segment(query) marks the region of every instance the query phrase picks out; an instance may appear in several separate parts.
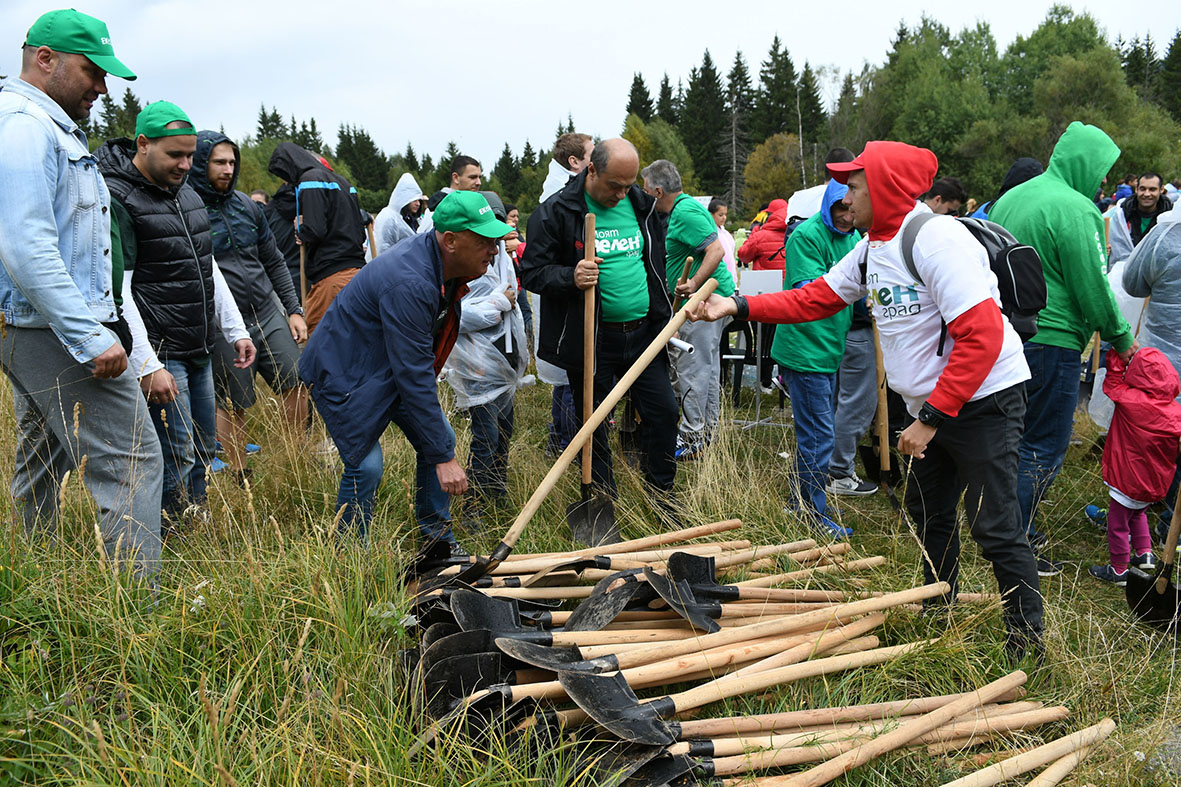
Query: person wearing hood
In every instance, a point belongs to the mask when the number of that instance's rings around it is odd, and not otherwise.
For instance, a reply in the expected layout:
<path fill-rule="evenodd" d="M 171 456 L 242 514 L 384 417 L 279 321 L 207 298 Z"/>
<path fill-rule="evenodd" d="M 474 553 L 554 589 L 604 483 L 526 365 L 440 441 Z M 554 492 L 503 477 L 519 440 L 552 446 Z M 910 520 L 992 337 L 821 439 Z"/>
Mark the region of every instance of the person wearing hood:
<path fill-rule="evenodd" d="M 450 193 L 437 207 L 433 229 L 400 243 L 361 270 L 328 310 L 320 329 L 310 339 L 300 361 L 300 372 L 344 464 L 337 500 L 338 535 L 366 540 L 383 472 L 382 435 L 393 422 L 404 434 L 416 452 L 415 515 L 423 541 L 443 541 L 459 552 L 451 528 L 450 495 L 464 493 L 468 487 L 467 476 L 455 457 L 455 436 L 438 400 L 437 379 L 456 343 L 462 318 L 462 300 L 469 281 L 485 274 L 499 247 L 498 241 L 512 229 L 495 218 L 484 196 L 464 191 Z"/>
<path fill-rule="evenodd" d="M 1146 346 L 1135 353 L 1127 364 L 1113 349 L 1108 351 L 1106 362 L 1108 372 L 1102 388 L 1114 403 L 1114 412 L 1103 451 L 1102 476 L 1111 493 L 1106 517 L 1110 564 L 1090 566 L 1089 573 L 1097 579 L 1121 586 L 1126 585 L 1129 565 L 1151 575 L 1156 566 L 1146 513 L 1148 506 L 1165 498 L 1176 468 L 1179 441 L 1181 437 L 1181 405 L 1176 400 L 1181 391 L 1181 380 L 1167 357 L 1160 350 Z"/>
<path fill-rule="evenodd" d="M 472 434 L 467 472 L 473 494 L 464 508 L 464 522 L 472 531 L 480 527 L 488 505 L 504 499 L 507 494 L 508 451 L 514 428 L 514 406 L 517 383 L 528 362 L 525 327 L 517 295 L 517 274 L 502 238 L 495 255 L 485 274 L 470 282 L 468 292 L 463 298 L 458 338 L 444 369 L 446 380 L 455 392 L 456 407 L 469 409 Z M 496 193 L 480 192 L 488 202 L 496 219 L 503 222 L 507 216 L 502 201 Z"/>
<path fill-rule="evenodd" d="M 796 437 L 795 466 L 796 476 L 789 495 L 791 509 L 800 512 L 811 526 L 828 536 L 839 539 L 850 536 L 853 530 L 833 520 L 826 502 L 826 488 L 835 435 L 834 408 L 837 372 L 844 356 L 846 336 L 850 326 L 852 306 L 821 320 L 798 324 L 777 326 L 770 356 L 781 368 L 791 400 Z M 836 180 L 829 180 L 822 198 L 820 211 L 797 226 L 788 238 L 784 252 L 785 270 L 783 285 L 785 290 L 798 289 L 823 276 L 856 245 L 858 240 L 848 206 L 842 201 L 849 188 Z"/>
<path fill-rule="evenodd" d="M 310 336 L 336 296 L 365 264 L 365 231 L 355 190 L 350 183 L 327 167 L 319 157 L 291 142 L 280 142 L 269 160 L 268 170 L 294 189 L 296 240 L 307 250 L 302 279 L 306 279 L 305 318 Z M 304 293 L 304 284 L 301 280 L 299 289 Z"/>
<path fill-rule="evenodd" d="M 690 317 L 715 320 L 727 316 L 785 324 L 828 318 L 868 294 L 881 336 L 883 360 L 890 386 L 901 394 L 914 421 L 899 436 L 898 449 L 913 458 L 904 502 L 924 548 L 923 570 L 927 582 L 947 581 L 956 594 L 960 548 L 957 506 L 964 496 L 970 533 L 991 565 L 1003 598 L 1007 650 L 1014 659 L 1041 652 L 1044 609 L 1035 559 L 1024 534 L 1016 497 L 1017 450 L 1024 412 L 1024 382 L 1030 377 L 1018 335 L 1001 312 L 999 292 L 984 247 L 953 217 L 934 217 L 922 225 L 911 250 L 920 281 L 908 271 L 901 246 L 905 224 L 931 210 L 915 199 L 930 188 L 939 164 L 931 151 L 897 142 L 873 141 L 853 162 L 828 165 L 833 178 L 850 187 L 842 201 L 850 207 L 854 225 L 869 233 L 825 275 L 800 288 L 760 296 L 725 298 L 713 296 Z M 941 355 L 937 349 L 945 329 L 948 348 Z"/>
<path fill-rule="evenodd" d="M 1145 172 L 1137 180 L 1134 198 L 1127 198 L 1111 212 L 1110 231 L 1110 260 L 1115 261 L 1129 258 L 1133 250 L 1157 223 L 1161 216 L 1172 210 L 1173 202 L 1163 191 L 1163 178 L 1158 172 Z"/>
<path fill-rule="evenodd" d="M 301 433 L 307 420 L 307 398 L 298 376 L 299 344 L 307 340 L 307 328 L 296 290 L 283 256 L 279 252 L 261 205 L 235 189 L 241 166 L 239 147 L 221 132 L 205 130 L 199 132 L 189 182 L 204 201 L 212 232 L 213 252 L 245 323 L 247 331 L 258 352 L 257 362 L 244 370 L 234 365 L 234 349 L 220 336 L 214 354 L 214 384 L 218 407 L 218 438 L 223 447 L 229 468 L 240 480 L 247 475 L 245 448 L 245 413 L 256 401 L 254 379 L 260 373 L 274 392 L 282 398 L 286 421 L 293 436 Z"/>
<path fill-rule="evenodd" d="M 301 306 L 304 306 L 304 294 L 301 290 L 300 246 L 297 241 L 294 228 L 296 212 L 295 189 L 289 185 L 283 184 L 276 191 L 264 207 L 264 214 L 272 232 L 278 250 L 284 258 Z"/>
<path fill-rule="evenodd" d="M 737 253 L 739 260 L 745 265 L 749 265 L 754 270 L 784 270 L 784 237 L 787 225 L 787 201 L 783 199 L 776 199 L 771 201 L 767 209 L 767 218 L 760 226 L 753 230 L 739 249 Z"/>
<path fill-rule="evenodd" d="M 722 262 L 724 249 L 718 235 L 718 227 L 704 205 L 683 191 L 681 176 L 672 162 L 660 158 L 640 171 L 645 193 L 655 198 L 657 211 L 669 217 L 666 238 L 666 285 L 676 298 L 688 298 L 710 279 L 717 281 L 716 291 L 723 295 L 732 295 L 736 287 L 729 271 Z M 675 456 L 680 460 L 698 459 L 716 431 L 720 417 L 721 375 L 720 340 L 727 321 L 713 323 L 687 324 L 679 330 L 679 337 L 694 348 L 693 352 L 678 352 L 674 357 L 674 390 L 682 408 Z M 685 283 L 678 283 L 691 256 L 694 260 Z"/>
<path fill-rule="evenodd" d="M 987 220 L 992 207 L 998 199 L 1013 188 L 1043 173 L 1044 170 L 1041 163 L 1034 158 L 1024 157 L 1017 159 L 1004 176 L 1000 189 L 995 197 L 972 212 L 969 217 Z"/>
<path fill-rule="evenodd" d="M 391 195 L 388 205 L 379 212 L 374 222 L 374 232 L 376 244 L 376 253 L 380 254 L 401 240 L 417 234 L 420 226 L 419 220 L 425 212 L 427 199 L 411 174 L 407 172 L 401 175 Z"/>
<path fill-rule="evenodd" d="M 1056 144 L 1046 171 L 1007 192 L 992 208 L 989 218 L 1007 229 L 1019 242 L 1033 246 L 1041 258 L 1047 291 L 1047 305 L 1038 315 L 1036 335 L 1025 344 L 1024 352 L 1032 377 L 1026 388 L 1028 401 L 1020 447 L 1018 490 L 1022 520 L 1039 560 L 1039 572 L 1046 577 L 1060 572 L 1062 565 L 1042 555 L 1048 546 L 1048 537 L 1036 530 L 1037 507 L 1061 469 L 1071 437 L 1079 390 L 1080 354 L 1096 329 L 1126 361 L 1137 348 L 1130 326 L 1122 316 L 1107 279 L 1103 221 L 1091 199 L 1120 154 L 1118 146 L 1100 128 L 1072 121 Z"/>
<path fill-rule="evenodd" d="M 128 318 L 133 340 L 130 365 L 140 379 L 162 448 L 164 461 L 163 508 L 172 529 L 178 527 L 183 516 L 198 514 L 206 499 L 206 472 L 216 449 L 216 410 L 211 358 L 222 337 L 234 346 L 233 364 L 245 370 L 254 362 L 256 352 L 233 297 L 214 260 L 211 226 L 204 202 L 187 180 L 196 146 L 196 130 L 186 114 L 173 103 L 160 101 L 147 105 L 136 119 L 136 139 L 110 139 L 95 153 L 112 195 L 112 216 L 118 224 L 124 264 L 124 300 L 134 299 L 141 320 Z"/>

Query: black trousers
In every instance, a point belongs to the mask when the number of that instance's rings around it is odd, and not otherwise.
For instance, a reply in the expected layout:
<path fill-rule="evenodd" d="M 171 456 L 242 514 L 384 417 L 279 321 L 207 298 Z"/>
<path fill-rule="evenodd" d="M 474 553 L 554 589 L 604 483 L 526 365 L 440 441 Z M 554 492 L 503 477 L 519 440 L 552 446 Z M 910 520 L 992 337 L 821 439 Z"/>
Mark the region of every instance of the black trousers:
<path fill-rule="evenodd" d="M 970 533 L 991 565 L 1004 598 L 1004 620 L 1010 633 L 1040 642 L 1043 623 L 1043 605 L 1036 562 L 1027 540 L 1017 498 L 1018 447 L 1022 434 L 1026 399 L 1023 383 L 965 405 L 957 417 L 943 422 L 921 460 L 912 461 L 904 501 L 931 562 L 924 559 L 924 574 L 927 582 L 944 581 L 951 584 L 953 599 L 957 585 L 960 553 L 960 534 L 956 515 L 959 499 L 963 496 Z"/>
<path fill-rule="evenodd" d="M 675 480 L 676 468 L 675 453 L 679 410 L 670 380 L 667 355 L 661 352 L 631 386 L 631 400 L 640 417 L 640 442 L 643 452 L 643 469 L 647 483 L 660 492 L 671 493 Z M 648 346 L 657 333 L 647 319 L 627 330 L 619 324 L 600 323 L 596 343 L 597 362 L 594 379 L 594 402 L 596 407 Z M 595 430 L 593 441 L 592 476 L 593 482 L 615 497 L 616 493 L 606 423 Z M 579 425 L 583 424 L 583 369 L 567 369 Z"/>

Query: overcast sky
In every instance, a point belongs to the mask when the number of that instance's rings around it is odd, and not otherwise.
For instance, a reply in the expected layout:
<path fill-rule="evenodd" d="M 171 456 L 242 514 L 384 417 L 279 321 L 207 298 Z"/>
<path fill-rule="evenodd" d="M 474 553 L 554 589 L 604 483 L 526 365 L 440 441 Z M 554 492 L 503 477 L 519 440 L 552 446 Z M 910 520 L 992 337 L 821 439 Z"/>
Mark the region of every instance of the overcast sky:
<path fill-rule="evenodd" d="M 754 77 L 777 32 L 800 70 L 806 61 L 835 75 L 883 61 L 900 19 L 916 25 L 924 11 L 954 31 L 987 20 L 1001 52 L 1018 35 L 1029 35 L 1045 17 L 1051 0 L 990 0 L 986 3 L 852 0 L 843 3 L 778 1 L 738 4 L 705 0 L 610 0 L 580 4 L 537 0 L 389 2 L 281 0 L 74 0 L 73 6 L 108 23 L 117 56 L 140 76 L 134 84 L 110 77 L 109 88 L 117 98 L 128 84 L 142 100 L 170 99 L 185 109 L 198 127 L 218 128 L 237 138 L 254 132 L 260 102 L 303 120 L 314 116 L 328 144 L 334 145 L 340 123 L 363 125 L 386 152 L 402 151 L 410 140 L 417 151 L 437 157 L 449 139 L 491 167 L 507 140 L 518 154 L 527 138 L 540 150 L 551 145 L 557 124 L 571 114 L 578 130 L 604 137 L 620 133 L 633 72 L 642 73 L 654 97 L 663 73 L 684 79 L 707 47 L 724 75 L 740 48 Z M 1076 12 L 1091 12 L 1111 40 L 1151 34 L 1163 53 L 1181 23 L 1181 0 L 1145 0 L 1136 3 L 1088 2 L 1071 3 Z M 19 74 L 19 45 L 37 15 L 58 6 L 32 0 L 0 0 L 0 73 Z M 836 84 L 824 85 L 830 101 Z"/>

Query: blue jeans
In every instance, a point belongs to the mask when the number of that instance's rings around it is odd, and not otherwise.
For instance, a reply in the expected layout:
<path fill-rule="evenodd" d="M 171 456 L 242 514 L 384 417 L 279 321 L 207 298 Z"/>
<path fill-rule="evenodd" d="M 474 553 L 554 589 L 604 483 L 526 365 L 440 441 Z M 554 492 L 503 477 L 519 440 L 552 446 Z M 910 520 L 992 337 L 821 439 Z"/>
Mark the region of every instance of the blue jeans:
<path fill-rule="evenodd" d="M 795 507 L 803 509 L 804 513 L 823 517 L 827 512 L 825 487 L 834 444 L 834 427 L 833 406 L 836 377 L 834 373 L 799 372 L 783 368 L 782 373 L 788 385 L 796 436 L 796 478 L 798 490 L 792 489 L 789 496 Z"/>
<path fill-rule="evenodd" d="M 379 440 L 357 466 L 346 462 L 339 486 L 336 511 L 343 509 L 338 526 L 338 536 L 353 535 L 363 541 L 368 538 L 369 525 L 373 517 L 377 490 L 383 474 L 383 455 Z M 436 474 L 435 464 L 426 462 L 419 453 L 416 463 L 415 496 L 415 515 L 424 543 L 442 539 L 453 544 L 455 540 L 451 530 L 450 495 L 442 490 Z M 410 433 L 408 426 L 412 418 L 400 408 L 394 415 L 394 423 L 405 433 Z"/>
<path fill-rule="evenodd" d="M 1024 432 L 1019 448 L 1018 479 L 1017 493 L 1023 525 L 1031 538 L 1037 534 L 1035 521 L 1038 505 L 1062 467 L 1072 433 L 1074 412 L 1077 405 L 1079 389 L 1079 351 L 1028 342 L 1024 345 L 1024 352 L 1032 377 L 1026 384 L 1028 402 L 1024 420 Z"/>
<path fill-rule="evenodd" d="M 164 361 L 164 367 L 174 378 L 177 389 L 176 400 L 166 405 L 148 405 L 161 447 L 164 463 L 162 506 L 165 513 L 174 519 L 190 504 L 202 504 L 206 499 L 206 469 L 214 455 L 216 439 L 216 411 L 212 367 L 209 356 L 197 359 Z"/>
<path fill-rule="evenodd" d="M 514 428 L 514 412 L 515 388 L 511 388 L 496 399 L 470 408 L 472 436 L 469 454 L 469 479 L 474 493 L 489 498 L 504 496 L 507 492 L 507 473 L 508 451 Z"/>
<path fill-rule="evenodd" d="M 551 410 L 551 422 L 549 426 L 549 440 L 548 447 L 550 452 L 556 455 L 561 453 L 569 444 L 578 430 L 578 420 L 575 410 L 572 390 L 570 384 L 554 386 L 552 395 Z"/>

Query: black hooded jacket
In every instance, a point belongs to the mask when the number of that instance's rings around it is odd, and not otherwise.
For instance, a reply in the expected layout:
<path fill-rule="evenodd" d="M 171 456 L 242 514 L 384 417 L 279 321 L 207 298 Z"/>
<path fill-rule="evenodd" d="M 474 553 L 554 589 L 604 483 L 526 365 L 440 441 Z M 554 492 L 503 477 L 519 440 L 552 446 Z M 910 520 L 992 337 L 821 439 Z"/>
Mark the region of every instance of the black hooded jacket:
<path fill-rule="evenodd" d="M 261 321 L 276 309 L 273 295 L 277 294 L 286 314 L 301 313 L 298 297 L 285 261 L 277 249 L 273 234 L 260 206 L 243 193 L 234 189 L 240 170 L 241 162 L 239 150 L 225 135 L 214 131 L 200 131 L 188 181 L 203 199 L 210 222 L 214 257 L 246 322 Z M 225 141 L 234 146 L 235 166 L 229 190 L 223 193 L 214 188 L 208 179 L 208 164 L 213 148 Z"/>
<path fill-rule="evenodd" d="M 119 221 L 126 270 L 134 270 L 132 293 L 144 323 L 150 343 L 161 360 L 179 360 L 209 355 L 214 347 L 216 327 L 214 301 L 212 239 L 204 202 L 187 182 L 176 188 L 163 188 L 149 181 L 134 165 L 135 143 L 128 138 L 110 139 L 94 153 L 113 198 L 114 219 Z"/>
<path fill-rule="evenodd" d="M 529 218 L 526 246 L 520 269 L 522 282 L 526 289 L 543 295 L 538 332 L 538 357 L 567 370 L 581 368 L 583 363 L 583 292 L 574 284 L 574 268 L 583 257 L 584 223 L 587 211 L 585 199 L 586 172 L 584 170 L 533 212 Z M 649 341 L 662 330 L 673 312 L 664 277 L 666 218 L 655 210 L 655 200 L 633 184 L 627 194 L 644 237 L 643 257 L 649 296 L 648 324 Z M 601 318 L 601 298 L 596 288 L 596 326 Z"/>
<path fill-rule="evenodd" d="M 365 232 L 355 191 L 349 182 L 324 166 L 315 155 L 291 142 L 283 142 L 278 145 L 269 162 L 268 171 L 295 187 L 296 213 L 299 224 L 298 235 L 307 250 L 305 270 L 309 286 L 339 271 L 363 267 L 365 263 L 364 243 Z"/>

